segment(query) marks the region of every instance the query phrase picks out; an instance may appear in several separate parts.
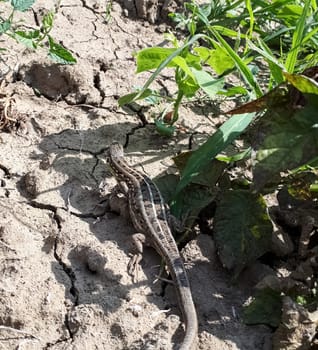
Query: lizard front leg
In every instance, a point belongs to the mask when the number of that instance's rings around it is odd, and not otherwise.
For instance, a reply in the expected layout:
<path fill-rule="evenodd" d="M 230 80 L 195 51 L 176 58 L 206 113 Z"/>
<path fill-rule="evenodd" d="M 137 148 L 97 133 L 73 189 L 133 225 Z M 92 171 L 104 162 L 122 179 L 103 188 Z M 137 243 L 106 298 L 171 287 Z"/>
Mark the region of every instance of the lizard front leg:
<path fill-rule="evenodd" d="M 127 220 L 130 218 L 128 206 L 127 195 L 128 190 L 124 183 L 123 183 L 116 185 L 112 190 L 109 196 L 108 201 L 110 210 L 118 214 L 123 217 Z"/>

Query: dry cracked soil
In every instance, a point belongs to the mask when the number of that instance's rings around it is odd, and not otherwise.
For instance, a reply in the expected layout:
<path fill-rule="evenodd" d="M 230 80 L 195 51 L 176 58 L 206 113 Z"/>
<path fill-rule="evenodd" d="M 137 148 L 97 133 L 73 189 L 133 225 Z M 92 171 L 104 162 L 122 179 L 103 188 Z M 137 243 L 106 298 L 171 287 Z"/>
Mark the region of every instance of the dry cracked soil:
<path fill-rule="evenodd" d="M 118 108 L 118 97 L 131 91 L 145 82 L 147 74 L 136 75 L 133 52 L 149 46 L 163 44 L 163 31 L 168 30 L 167 23 L 155 24 L 158 9 L 142 7 L 142 1 L 135 4 L 131 1 L 113 2 L 109 21 L 104 21 L 105 1 L 63 0 L 55 19 L 53 35 L 75 55 L 78 63 L 72 66 L 61 66 L 50 61 L 42 51 L 34 52 L 8 38 L 5 44 L 8 49 L 1 68 L 3 72 L 11 68 L 10 77 L 1 92 L 11 105 L 16 121 L 10 132 L 2 131 L 0 135 L 0 246 L 1 268 L 0 291 L 0 349 L 38 350 L 85 349 L 177 349 L 183 336 L 183 325 L 173 286 L 156 278 L 159 272 L 160 259 L 153 249 L 146 248 L 137 283 L 133 283 L 127 272 L 131 244 L 130 237 L 134 231 L 130 222 L 108 209 L 107 198 L 115 182 L 105 163 L 105 150 L 114 139 L 125 145 L 128 161 L 153 178 L 170 170 L 172 156 L 207 137 L 215 129 L 215 110 L 221 111 L 224 106 L 182 107 L 180 123 L 182 127 L 173 138 L 167 139 L 157 134 L 152 123 L 151 114 L 146 106 Z M 220 265 L 211 236 L 199 234 L 182 249 L 191 285 L 199 321 L 198 349 L 203 350 L 258 350 L 271 348 L 271 330 L 264 326 L 245 326 L 242 321 L 242 306 L 252 295 L 253 276 L 235 285 L 231 281 L 231 277 Z M 34 11 L 24 13 L 25 20 L 32 25 L 48 10 L 54 7 L 54 1 L 38 0 L 33 7 Z M 157 82 L 157 86 L 172 94 L 176 90 L 168 73 Z"/>

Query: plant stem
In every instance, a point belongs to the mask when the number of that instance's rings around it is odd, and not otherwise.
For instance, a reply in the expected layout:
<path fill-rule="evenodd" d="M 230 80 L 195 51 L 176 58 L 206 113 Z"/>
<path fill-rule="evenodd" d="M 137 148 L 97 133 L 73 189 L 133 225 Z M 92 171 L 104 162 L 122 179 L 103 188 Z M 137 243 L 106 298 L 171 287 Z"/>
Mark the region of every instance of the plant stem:
<path fill-rule="evenodd" d="M 179 115 L 178 110 L 181 103 L 182 99 L 184 95 L 182 91 L 179 90 L 174 104 L 174 109 L 172 121 L 171 120 L 171 125 L 175 123 L 178 119 Z"/>

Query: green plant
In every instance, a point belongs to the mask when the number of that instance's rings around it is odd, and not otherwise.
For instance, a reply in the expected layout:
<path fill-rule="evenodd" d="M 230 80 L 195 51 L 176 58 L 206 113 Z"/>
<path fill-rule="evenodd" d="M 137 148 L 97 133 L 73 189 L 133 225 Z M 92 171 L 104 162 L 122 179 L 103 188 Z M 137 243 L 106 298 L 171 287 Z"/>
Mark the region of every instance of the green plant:
<path fill-rule="evenodd" d="M 111 11 L 112 13 L 113 4 L 113 0 L 106 0 L 105 7 L 104 17 L 105 23 L 109 23 L 111 20 L 112 16 Z"/>
<path fill-rule="evenodd" d="M 71 64 L 76 63 L 76 60 L 68 50 L 56 42 L 50 34 L 53 27 L 54 17 L 54 12 L 50 11 L 43 16 L 41 26 L 36 29 L 25 29 L 27 26 L 21 21 L 16 22 L 14 19 L 16 12 L 24 12 L 30 9 L 33 4 L 34 4 L 35 0 L 10 0 L 11 10 L 7 17 L 0 16 L 0 35 L 6 35 L 22 43 L 26 46 L 32 49 L 36 49 L 45 47 L 48 51 L 48 56 L 53 60 L 61 64 Z M 0 0 L 3 2 L 10 2 L 5 0 Z M 2 48 L 1 51 L 3 52 L 6 50 Z"/>
<path fill-rule="evenodd" d="M 211 66 L 219 73 L 233 68 L 236 64 L 239 69 L 252 90 L 252 95 L 261 96 L 261 90 L 246 62 L 240 58 L 238 54 L 227 45 L 226 50 L 205 34 L 197 34 L 190 38 L 182 45 L 179 44 L 174 36 L 170 35 L 170 40 L 174 43 L 175 48 L 167 48 L 155 47 L 143 50 L 137 53 L 136 57 L 137 61 L 137 73 L 149 70 L 155 69 L 155 71 L 144 85 L 139 91 L 124 96 L 119 99 L 119 103 L 121 106 L 128 103 L 153 96 L 155 92 L 149 87 L 158 76 L 164 68 L 173 68 L 175 71 L 175 80 L 178 87 L 177 95 L 173 99 L 173 108 L 172 118 L 166 123 L 164 118 L 165 113 L 155 120 L 157 125 L 166 126 L 166 130 L 169 135 L 170 128 L 178 119 L 179 107 L 184 97 L 189 98 L 193 97 L 200 88 L 212 99 L 218 92 L 222 90 L 224 83 L 224 78 L 211 75 Z M 216 49 L 207 51 L 206 47 L 196 46 L 191 53 L 190 50 L 191 46 L 200 39 L 204 39 L 216 45 Z M 233 94 L 240 92 L 247 93 L 246 89 L 239 87 L 238 89 L 234 89 L 228 94 Z"/>
<path fill-rule="evenodd" d="M 233 3 L 226 1 L 214 1 L 207 5 L 197 5 L 193 2 L 184 4 L 187 10 L 187 15 L 172 15 L 179 23 L 188 28 L 189 34 L 182 45 L 172 34 L 165 37 L 171 42 L 172 48 L 153 47 L 144 49 L 136 54 L 137 68 L 137 73 L 151 70 L 155 70 L 143 87 L 136 92 L 123 96 L 118 103 L 122 105 L 161 94 L 149 88 L 164 68 L 175 69 L 175 79 L 178 89 L 176 96 L 171 97 L 168 105 L 155 120 L 159 132 L 170 135 L 174 132 L 173 124 L 178 120 L 179 107 L 184 98 L 193 98 L 200 88 L 210 98 L 214 98 L 218 94 L 229 96 L 237 94 L 246 94 L 248 98 L 259 97 L 263 94 L 261 86 L 268 80 L 268 90 L 285 81 L 282 72 L 286 70 L 290 73 L 306 68 L 304 61 L 312 66 L 317 58 L 317 28 L 316 23 L 317 11 L 312 1 L 308 0 L 303 2 L 305 6 L 298 5 L 290 6 L 291 0 L 280 0 L 273 4 L 269 1 L 255 1 L 253 9 L 250 1 L 237 1 Z M 227 75 L 237 70 L 247 87 L 233 86 L 227 89 L 222 89 Z M 263 81 L 258 81 L 251 64 L 263 72 Z M 267 62 L 269 69 L 265 71 L 262 67 L 262 60 Z M 276 45 L 277 38 L 281 44 L 278 51 Z M 172 118 L 166 118 L 167 112 L 172 112 Z M 160 97 L 165 100 L 165 96 Z"/>
<path fill-rule="evenodd" d="M 174 158 L 179 174 L 158 179 L 158 184 L 169 204 L 173 214 L 183 220 L 186 215 L 186 225 L 191 227 L 202 209 L 211 203 L 215 203 L 216 211 L 209 214 L 213 217 L 214 237 L 220 258 L 224 266 L 231 270 L 236 278 L 245 267 L 271 250 L 273 227 L 264 195 L 288 191 L 289 201 L 287 207 L 302 211 L 302 207 L 311 208 L 309 213 L 305 211 L 307 220 L 318 221 L 312 214 L 317 208 L 316 204 L 318 176 L 318 131 L 317 127 L 318 91 L 318 79 L 317 54 L 318 50 L 317 3 L 311 0 L 243 1 L 219 1 L 199 6 L 193 2 L 185 4 L 186 14 L 173 14 L 179 26 L 188 31 L 187 36 L 182 43 L 169 33 L 170 48 L 155 47 L 144 49 L 136 54 L 137 73 L 150 70 L 154 71 L 141 89 L 119 99 L 120 105 L 160 95 L 150 87 L 164 68 L 173 69 L 178 90 L 175 96 L 171 96 L 165 101 L 172 104 L 154 120 L 161 132 L 172 136 L 174 123 L 178 121 L 178 110 L 184 98 L 194 98 L 200 89 L 210 98 L 216 99 L 217 94 L 242 96 L 243 105 L 228 113 L 229 119 L 195 151 L 186 152 Z M 258 308 L 266 299 L 268 315 L 282 302 L 280 292 L 264 291 L 252 308 Z M 229 74 L 236 74 L 242 81 L 242 85 L 225 89 L 223 85 Z M 243 168 L 248 166 L 251 176 L 233 177 L 230 169 L 238 164 Z M 264 310 L 260 312 L 260 316 L 247 312 L 250 323 L 264 322 Z M 237 140 L 243 141 L 244 147 L 238 148 L 235 154 L 228 152 L 228 146 Z M 277 314 L 266 323 L 277 326 L 281 314 Z M 172 108 L 172 118 L 165 118 L 166 114 Z M 252 65 L 262 74 L 255 74 Z M 297 291 L 298 299 L 303 295 Z M 287 294 L 296 292 L 288 289 Z M 313 293 L 307 288 L 308 294 Z"/>

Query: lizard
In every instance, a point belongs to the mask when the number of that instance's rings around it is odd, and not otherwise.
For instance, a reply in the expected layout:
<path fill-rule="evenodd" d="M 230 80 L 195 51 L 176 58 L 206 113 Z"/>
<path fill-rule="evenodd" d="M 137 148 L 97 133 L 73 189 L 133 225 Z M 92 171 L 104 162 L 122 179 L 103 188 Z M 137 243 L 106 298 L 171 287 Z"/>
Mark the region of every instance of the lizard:
<path fill-rule="evenodd" d="M 131 261 L 128 267 L 130 273 L 135 272 L 142 257 L 143 243 L 153 247 L 163 259 L 169 270 L 176 289 L 179 306 L 180 307 L 185 325 L 185 334 L 179 350 L 194 350 L 198 331 L 198 323 L 197 316 L 191 292 L 190 285 L 184 265 L 176 243 L 168 223 L 168 212 L 167 207 L 157 186 L 148 176 L 136 170 L 128 164 L 124 157 L 124 152 L 121 144 L 114 142 L 109 146 L 107 157 L 108 163 L 118 183 L 120 189 L 124 194 L 128 201 L 130 217 L 134 227 L 138 233 L 133 237 L 135 241 L 138 252 Z"/>

